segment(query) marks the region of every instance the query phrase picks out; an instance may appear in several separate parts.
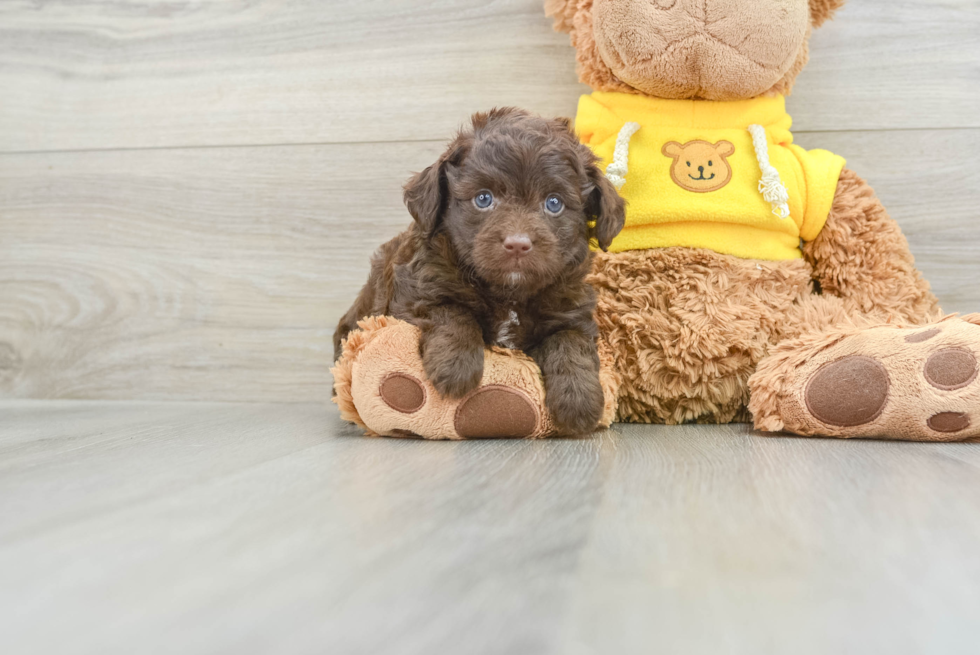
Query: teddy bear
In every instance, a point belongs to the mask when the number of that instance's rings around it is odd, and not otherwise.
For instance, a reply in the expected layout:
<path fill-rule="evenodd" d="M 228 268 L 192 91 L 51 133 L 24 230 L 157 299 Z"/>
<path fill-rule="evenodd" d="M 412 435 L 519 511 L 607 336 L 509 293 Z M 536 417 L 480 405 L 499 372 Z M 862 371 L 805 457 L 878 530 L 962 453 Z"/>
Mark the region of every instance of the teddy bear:
<path fill-rule="evenodd" d="M 807 61 L 809 35 L 837 11 L 845 0 L 545 0 L 545 11 L 575 47 L 578 75 L 594 92 L 579 99 L 575 133 L 602 161 L 605 172 L 627 202 L 626 225 L 606 252 L 597 252 L 589 280 L 596 290 L 602 382 L 606 402 L 601 427 L 616 421 L 662 424 L 752 422 L 757 430 L 811 436 L 947 441 L 980 437 L 980 314 L 945 316 L 914 262 L 906 239 L 866 181 L 847 167 L 844 158 L 824 150 L 806 150 L 795 144 L 784 100 Z M 441 399 L 423 378 L 415 327 L 386 317 L 370 317 L 351 338 L 334 370 L 336 396 L 342 415 L 372 434 L 452 439 L 493 436 L 544 437 L 555 434 L 543 402 L 545 391 L 533 361 L 519 353 L 490 348 L 482 386 L 462 400 Z"/>

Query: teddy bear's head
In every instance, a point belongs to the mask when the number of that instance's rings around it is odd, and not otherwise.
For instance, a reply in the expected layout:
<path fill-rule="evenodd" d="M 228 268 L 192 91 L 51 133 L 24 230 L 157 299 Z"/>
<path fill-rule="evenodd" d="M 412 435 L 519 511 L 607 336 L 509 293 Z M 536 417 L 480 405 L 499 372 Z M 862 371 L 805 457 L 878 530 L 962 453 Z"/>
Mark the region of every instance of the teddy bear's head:
<path fill-rule="evenodd" d="M 570 33 L 577 55 L 580 80 L 597 90 L 630 92 L 671 99 L 743 100 L 770 93 L 787 93 L 808 59 L 807 43 L 812 28 L 824 23 L 846 0 L 545 0 L 546 13 L 555 19 L 555 28 Z"/>

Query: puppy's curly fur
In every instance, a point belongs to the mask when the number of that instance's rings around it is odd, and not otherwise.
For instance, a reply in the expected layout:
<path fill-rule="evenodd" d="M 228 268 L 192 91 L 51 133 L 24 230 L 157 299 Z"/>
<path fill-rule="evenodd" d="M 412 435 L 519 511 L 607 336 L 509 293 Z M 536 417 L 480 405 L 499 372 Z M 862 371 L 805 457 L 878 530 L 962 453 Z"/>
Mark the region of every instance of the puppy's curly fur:
<path fill-rule="evenodd" d="M 603 408 L 594 318 L 595 293 L 585 280 L 591 266 L 590 238 L 604 251 L 624 225 L 625 203 L 597 166 L 593 152 L 579 143 L 566 119 L 547 120 L 510 107 L 473 115 L 471 127 L 460 132 L 436 163 L 414 176 L 405 187 L 404 200 L 415 224 L 381 247 L 373 258 L 368 281 L 334 334 L 335 360 L 340 354 L 343 340 L 363 316 L 388 314 L 417 325 L 421 331 L 421 352 L 426 375 L 441 395 L 460 398 L 480 385 L 485 345 L 499 345 L 522 350 L 536 360 L 544 377 L 547 406 L 557 426 L 564 434 L 580 434 L 594 429 Z"/>

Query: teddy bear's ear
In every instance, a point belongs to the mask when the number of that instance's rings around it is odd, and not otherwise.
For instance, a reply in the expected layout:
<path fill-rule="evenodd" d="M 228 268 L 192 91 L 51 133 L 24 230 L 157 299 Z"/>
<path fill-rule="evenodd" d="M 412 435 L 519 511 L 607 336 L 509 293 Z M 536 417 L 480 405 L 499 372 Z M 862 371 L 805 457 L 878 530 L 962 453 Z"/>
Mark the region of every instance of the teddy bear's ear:
<path fill-rule="evenodd" d="M 714 144 L 715 150 L 719 156 L 726 157 L 731 156 L 735 151 L 735 146 L 730 142 L 725 140 L 717 142 L 719 143 Z"/>
<path fill-rule="evenodd" d="M 544 0 L 545 15 L 554 20 L 554 30 L 562 32 L 571 32 L 573 28 L 573 20 L 578 7 L 578 0 Z"/>
<path fill-rule="evenodd" d="M 677 142 L 672 141 L 665 144 L 662 148 L 662 154 L 669 157 L 676 158 L 680 157 L 683 151 L 683 148 L 681 144 Z"/>
<path fill-rule="evenodd" d="M 846 0 L 809 0 L 811 20 L 814 27 L 819 27 L 826 21 L 832 18 L 834 13 L 845 4 Z"/>

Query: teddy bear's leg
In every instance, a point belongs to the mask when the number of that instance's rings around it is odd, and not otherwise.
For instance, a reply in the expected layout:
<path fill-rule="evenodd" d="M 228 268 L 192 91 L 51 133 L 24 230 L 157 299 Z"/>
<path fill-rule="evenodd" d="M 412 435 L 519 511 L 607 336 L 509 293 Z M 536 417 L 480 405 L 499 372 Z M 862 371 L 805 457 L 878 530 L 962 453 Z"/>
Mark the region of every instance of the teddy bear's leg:
<path fill-rule="evenodd" d="M 542 438 L 556 435 L 556 431 L 544 404 L 544 386 L 539 369 L 531 359 L 518 352 L 495 348 L 486 350 L 483 378 L 479 387 L 461 399 L 448 399 L 440 396 L 425 376 L 419 351 L 419 332 L 415 326 L 387 317 L 375 317 L 359 322 L 359 330 L 351 333 L 343 346 L 343 353 L 333 370 L 336 393 L 334 397 L 344 419 L 358 424 L 373 435 L 435 439 L 503 438 Z M 608 365 L 608 357 L 600 354 L 600 361 L 605 360 L 600 376 L 606 400 L 601 426 L 606 427 L 613 421 L 616 378 Z"/>
<path fill-rule="evenodd" d="M 961 317 L 952 316 L 924 325 L 873 324 L 874 319 L 860 316 L 832 327 L 811 331 L 778 344 L 749 380 L 751 395 L 750 406 L 757 429 L 808 435 L 938 441 L 949 441 L 980 437 L 980 364 L 980 313 Z"/>
<path fill-rule="evenodd" d="M 980 346 L 980 315 L 942 318 L 938 303 L 915 266 L 905 238 L 865 181 L 846 168 L 841 175 L 833 207 L 825 227 L 815 240 L 804 245 L 804 254 L 824 295 L 802 298 L 785 316 L 773 347 L 749 380 L 751 412 L 758 430 L 785 431 L 806 435 L 891 438 L 921 440 L 958 440 L 980 436 L 980 393 L 975 377 Z"/>
<path fill-rule="evenodd" d="M 814 279 L 819 283 L 823 294 L 841 298 L 846 309 L 853 314 L 876 314 L 885 319 L 918 324 L 935 320 L 941 316 L 937 300 L 917 269 L 906 239 L 895 221 L 890 217 L 870 186 L 853 171 L 844 168 L 839 180 L 833 205 L 825 225 L 817 237 L 803 246 L 804 258 L 812 265 Z"/>
<path fill-rule="evenodd" d="M 747 381 L 759 362 L 780 337 L 789 313 L 801 299 L 811 297 L 810 268 L 802 259 L 773 262 L 743 260 L 702 249 L 662 248 L 614 253 L 597 253 L 589 280 L 597 292 L 596 320 L 619 378 L 618 421 L 676 424 L 687 422 L 718 423 L 750 420 L 745 407 L 749 397 Z"/>

